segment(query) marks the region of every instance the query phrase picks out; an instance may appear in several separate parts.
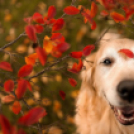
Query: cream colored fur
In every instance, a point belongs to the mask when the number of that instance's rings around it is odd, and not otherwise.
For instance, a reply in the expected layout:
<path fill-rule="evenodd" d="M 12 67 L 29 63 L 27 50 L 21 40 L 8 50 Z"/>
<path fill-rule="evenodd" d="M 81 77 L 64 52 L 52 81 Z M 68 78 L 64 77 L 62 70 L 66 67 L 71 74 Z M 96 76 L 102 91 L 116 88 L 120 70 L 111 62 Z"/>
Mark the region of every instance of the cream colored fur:
<path fill-rule="evenodd" d="M 80 134 L 134 134 L 134 125 L 126 126 L 122 125 L 117 121 L 113 112 L 110 107 L 110 106 L 104 96 L 102 91 L 99 91 L 98 87 L 102 87 L 105 83 L 109 83 L 110 80 L 104 81 L 103 84 L 101 80 L 101 82 L 97 84 L 96 80 L 98 81 L 102 78 L 97 78 L 96 69 L 97 63 L 103 52 L 104 53 L 103 49 L 107 49 L 108 45 L 111 40 L 118 40 L 115 42 L 120 42 L 122 43 L 113 44 L 114 49 L 119 49 L 123 47 L 123 48 L 127 46 L 131 48 L 131 43 L 134 51 L 134 42 L 128 39 L 116 39 L 117 36 L 115 36 L 114 39 L 109 39 L 109 37 L 103 38 L 101 42 L 101 45 L 97 52 L 93 54 L 87 58 L 88 61 L 92 61 L 95 63 L 92 63 L 84 61 L 84 65 L 86 69 L 82 71 L 81 78 L 82 76 L 82 82 L 81 89 L 79 95 L 77 99 L 76 108 L 76 113 L 75 120 L 77 127 L 77 132 Z M 120 78 L 116 76 L 116 81 L 120 81 L 122 79 L 120 75 Z M 133 76 L 130 77 L 134 77 L 134 71 L 133 72 Z M 124 64 L 126 64 L 125 66 L 127 67 L 127 63 Z M 134 70 L 134 66 L 133 65 L 133 70 Z M 114 75 L 114 74 L 115 73 L 111 74 Z M 127 61 L 122 61 L 125 62 Z"/>

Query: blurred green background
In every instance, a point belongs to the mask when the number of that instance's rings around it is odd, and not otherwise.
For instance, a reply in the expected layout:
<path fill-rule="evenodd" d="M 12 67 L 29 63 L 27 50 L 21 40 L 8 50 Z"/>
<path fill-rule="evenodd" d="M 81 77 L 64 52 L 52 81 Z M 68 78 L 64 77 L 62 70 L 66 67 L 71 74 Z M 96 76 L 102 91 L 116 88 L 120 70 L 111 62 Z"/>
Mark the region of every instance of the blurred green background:
<path fill-rule="evenodd" d="M 32 96 L 29 90 L 25 96 L 26 102 L 32 107 L 39 105 L 43 106 L 46 110 L 48 114 L 41 121 L 42 127 L 44 128 L 43 132 L 51 134 L 62 134 L 60 133 L 69 134 L 75 134 L 76 129 L 74 123 L 74 119 L 73 119 L 75 112 L 75 101 L 79 91 L 81 82 L 78 75 L 74 75 L 63 70 L 58 72 L 50 72 L 43 75 L 45 77 L 40 77 L 33 79 L 33 84 L 32 86 L 34 91 Z M 63 9 L 71 4 L 72 0 L 10 0 L 0 0 L 0 47 L 1 47 L 15 39 L 20 34 L 24 32 L 24 28 L 26 24 L 23 20 L 25 18 L 31 16 L 36 12 L 38 12 L 45 16 L 50 5 L 55 5 L 57 10 L 55 19 L 61 17 L 63 13 Z M 112 20 L 106 21 L 99 13 L 95 19 L 97 23 L 97 27 L 95 30 L 91 30 L 89 24 L 84 24 L 82 15 L 70 16 L 64 16 L 66 24 L 60 32 L 65 36 L 67 43 L 71 44 L 71 48 L 63 55 L 65 55 L 70 52 L 75 51 L 82 50 L 86 45 L 90 44 L 94 44 L 97 39 L 104 30 L 110 26 L 112 30 L 113 28 L 120 33 L 125 33 L 126 36 L 133 38 L 133 31 L 130 31 L 131 28 L 127 27 L 128 28 L 122 28 Z M 33 52 L 33 48 L 31 46 L 32 42 L 26 37 L 22 37 L 22 38 L 18 40 L 15 44 L 5 50 L 15 52 L 14 60 L 11 60 L 7 54 L 0 53 L 0 60 L 11 61 L 13 67 L 15 71 L 14 73 L 7 73 L 0 70 L 0 82 L 2 83 L 6 80 L 10 78 L 15 79 L 17 76 L 17 71 L 24 63 L 24 57 L 29 54 Z M 17 124 L 16 123 L 21 114 L 15 116 L 11 109 L 11 104 L 2 104 L 2 112 L 13 124 Z M 91 1 L 89 0 L 77 0 L 75 3 L 76 6 L 81 5 L 85 6 L 86 8 L 90 9 Z M 41 46 L 43 41 L 44 36 L 51 36 L 51 29 L 46 28 L 42 35 L 38 35 Z M 77 87 L 72 87 L 68 82 L 66 74 L 76 79 L 78 83 Z M 31 126 L 28 130 L 26 126 L 24 129 L 29 133 L 34 134 L 38 133 L 37 130 L 32 127 Z M 63 90 L 66 94 L 66 99 L 63 101 L 59 95 L 59 90 Z M 42 69 L 42 67 L 35 67 L 35 71 L 32 73 L 34 74 Z M 22 103 L 22 107 L 23 111 L 29 110 Z M 49 57 L 48 60 L 51 61 L 57 59 L 55 58 Z M 76 60 L 69 60 L 70 64 Z M 3 97 L 4 93 L 1 93 L 1 97 Z M 3 91 L 2 87 L 0 90 Z"/>

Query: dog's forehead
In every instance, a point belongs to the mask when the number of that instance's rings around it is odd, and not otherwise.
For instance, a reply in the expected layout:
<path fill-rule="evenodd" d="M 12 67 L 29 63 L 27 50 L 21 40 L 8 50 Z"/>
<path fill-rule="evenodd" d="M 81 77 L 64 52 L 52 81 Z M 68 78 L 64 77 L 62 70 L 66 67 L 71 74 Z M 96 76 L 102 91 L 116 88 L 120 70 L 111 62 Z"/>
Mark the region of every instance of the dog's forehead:
<path fill-rule="evenodd" d="M 119 55 L 118 51 L 121 49 L 128 49 L 132 51 L 133 53 L 134 51 L 134 40 L 128 39 L 117 39 L 113 40 L 106 40 L 102 41 L 100 47 L 99 52 L 100 54 L 98 55 L 102 55 L 99 57 L 110 56 L 118 56 Z"/>

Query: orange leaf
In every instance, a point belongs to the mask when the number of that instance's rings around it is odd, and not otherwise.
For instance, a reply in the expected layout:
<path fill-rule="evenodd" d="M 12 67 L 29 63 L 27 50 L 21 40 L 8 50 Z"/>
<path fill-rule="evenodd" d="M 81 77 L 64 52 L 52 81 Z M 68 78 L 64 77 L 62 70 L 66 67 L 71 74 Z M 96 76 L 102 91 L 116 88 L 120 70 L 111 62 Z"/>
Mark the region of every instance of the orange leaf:
<path fill-rule="evenodd" d="M 65 100 L 66 95 L 64 91 L 60 90 L 59 93 L 63 101 L 64 100 Z"/>
<path fill-rule="evenodd" d="M 97 10 L 98 10 L 97 6 L 94 1 L 93 3 L 92 1 L 91 8 L 91 13 L 90 14 L 92 18 L 95 17 L 96 13 L 97 15 Z"/>
<path fill-rule="evenodd" d="M 47 18 L 50 19 L 51 19 L 55 16 L 56 12 L 56 10 L 55 6 L 50 6 L 48 10 L 48 14 Z"/>
<path fill-rule="evenodd" d="M 83 50 L 83 54 L 84 56 L 88 56 L 91 52 L 91 51 L 95 49 L 95 46 L 93 45 L 87 45 Z"/>
<path fill-rule="evenodd" d="M 80 51 L 78 52 L 71 52 L 70 55 L 71 57 L 76 58 L 81 58 L 82 56 L 82 52 Z"/>
<path fill-rule="evenodd" d="M 29 64 L 27 64 L 25 65 L 19 69 L 18 76 L 19 77 L 25 77 L 29 75 L 32 71 L 33 70 L 33 66 Z"/>
<path fill-rule="evenodd" d="M 4 62 L 0 62 L 0 69 L 1 69 L 12 72 L 13 70 L 10 64 L 11 63 L 6 62 L 2 61 Z"/>
<path fill-rule="evenodd" d="M 66 6 L 68 7 L 64 8 L 64 12 L 69 15 L 74 15 L 79 14 L 80 11 L 78 11 L 80 10 L 73 6 Z"/>
<path fill-rule="evenodd" d="M 42 48 L 38 46 L 39 47 L 35 48 L 37 54 L 40 62 L 44 67 L 45 64 L 47 59 L 47 55 L 43 48 Z"/>
<path fill-rule="evenodd" d="M 30 39 L 34 42 L 36 43 L 37 42 L 37 38 L 35 29 L 33 25 L 28 25 L 25 27 L 25 31 L 29 38 Z"/>
<path fill-rule="evenodd" d="M 19 114 L 21 110 L 21 106 L 19 102 L 20 101 L 15 101 L 12 106 L 12 110 L 14 113 L 15 114 Z"/>
<path fill-rule="evenodd" d="M 134 58 L 134 54 L 131 50 L 127 49 L 121 49 L 117 52 L 122 53 L 124 53 L 127 57 L 132 58 Z"/>
<path fill-rule="evenodd" d="M 114 20 L 116 23 L 121 22 L 125 20 L 125 17 L 121 14 L 118 13 L 114 11 L 110 13 L 110 15 Z"/>
<path fill-rule="evenodd" d="M 57 19 L 52 28 L 52 31 L 56 31 L 62 29 L 65 23 L 63 18 L 59 18 L 61 19 Z"/>
<path fill-rule="evenodd" d="M 3 103 L 9 103 L 15 100 L 15 96 L 11 95 L 6 95 L 8 96 L 4 96 L 2 100 Z"/>
<path fill-rule="evenodd" d="M 44 24 L 43 16 L 39 13 L 37 12 L 33 14 L 32 19 L 36 22 L 40 24 Z"/>
<path fill-rule="evenodd" d="M 77 83 L 75 79 L 71 78 L 68 79 L 68 80 L 70 84 L 74 87 L 78 84 Z"/>
<path fill-rule="evenodd" d="M 5 91 L 9 92 L 13 90 L 14 88 L 14 81 L 12 80 L 8 80 L 4 83 L 4 87 Z"/>
<path fill-rule="evenodd" d="M 35 64 L 35 60 L 38 58 L 37 53 L 34 53 L 32 54 L 27 57 L 25 57 L 25 61 L 27 64 L 34 65 Z"/>
<path fill-rule="evenodd" d="M 38 122 L 39 119 L 47 115 L 46 110 L 44 108 L 40 107 L 36 107 L 28 111 L 28 113 L 23 116 L 19 119 L 18 123 L 22 125 L 28 126 Z"/>
<path fill-rule="evenodd" d="M 17 88 L 15 92 L 18 99 L 21 99 L 23 96 L 27 88 L 27 81 L 23 79 L 19 80 L 18 79 L 18 84 Z"/>

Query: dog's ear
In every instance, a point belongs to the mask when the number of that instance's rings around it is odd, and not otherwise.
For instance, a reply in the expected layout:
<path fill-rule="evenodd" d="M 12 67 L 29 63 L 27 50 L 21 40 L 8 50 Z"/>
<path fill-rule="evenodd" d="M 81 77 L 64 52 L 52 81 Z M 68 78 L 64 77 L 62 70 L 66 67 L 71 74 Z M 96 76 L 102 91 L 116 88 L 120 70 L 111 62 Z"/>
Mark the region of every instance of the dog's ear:
<path fill-rule="evenodd" d="M 92 54 L 88 57 L 87 56 L 85 61 L 84 59 L 83 66 L 84 66 L 83 70 L 81 74 L 81 77 L 83 82 L 87 82 L 90 83 L 91 82 L 93 78 L 94 66 L 96 54 L 96 52 Z"/>

